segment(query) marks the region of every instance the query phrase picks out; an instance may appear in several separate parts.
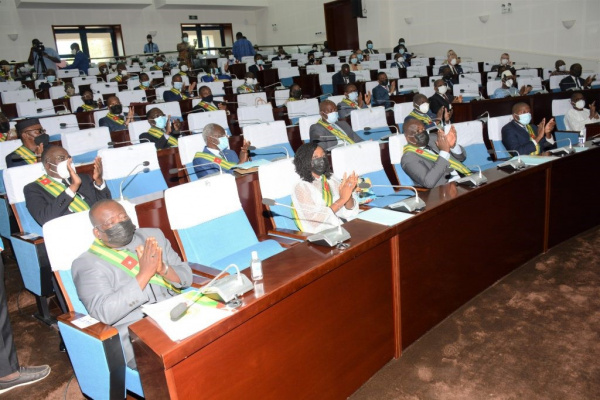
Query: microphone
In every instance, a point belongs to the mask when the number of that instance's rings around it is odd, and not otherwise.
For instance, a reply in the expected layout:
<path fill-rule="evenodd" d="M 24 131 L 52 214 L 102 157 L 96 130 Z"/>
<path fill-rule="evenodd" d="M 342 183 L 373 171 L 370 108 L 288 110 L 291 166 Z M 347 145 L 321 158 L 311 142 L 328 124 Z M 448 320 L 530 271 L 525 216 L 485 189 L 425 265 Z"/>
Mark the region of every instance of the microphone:
<path fill-rule="evenodd" d="M 467 80 L 478 84 L 479 86 L 479 82 L 478 82 L 475 80 L 471 78 L 466 76 L 465 74 L 461 74 L 460 77 Z"/>
<path fill-rule="evenodd" d="M 64 113 L 69 113 L 67 109 L 64 104 L 58 104 L 60 105 L 55 105 L 50 107 L 42 108 L 37 108 L 36 111 L 39 114 L 43 112 L 43 111 L 54 110 L 59 107 L 62 107 L 63 110 L 61 111 Z"/>
<path fill-rule="evenodd" d="M 260 124 L 269 122 L 271 121 L 264 121 L 256 119 L 245 119 L 247 120 L 239 121 L 237 122 L 240 124 Z"/>
<path fill-rule="evenodd" d="M 73 124 L 68 124 L 63 122 L 59 124 L 60 129 L 73 128 L 80 128 L 80 125 L 86 125 L 90 126 L 95 127 L 95 125 L 94 123 L 82 122 L 78 122 L 77 124 L 71 125 Z"/>
<path fill-rule="evenodd" d="M 286 147 L 284 146 L 272 146 L 274 147 L 270 147 L 269 150 L 273 148 L 277 148 L 284 149 L 285 153 L 286 153 L 286 157 L 278 157 L 270 161 L 276 161 L 282 159 L 288 159 L 290 158 L 289 153 Z M 256 150 L 256 147 L 254 146 L 250 146 L 248 149 L 249 151 L 252 150 Z M 258 150 L 262 150 L 264 149 L 260 149 Z M 257 153 L 254 153 L 254 154 L 258 154 Z M 261 154 L 262 153 L 258 153 L 259 154 Z"/>
<path fill-rule="evenodd" d="M 262 89 L 264 89 L 278 85 L 279 85 L 283 86 L 281 82 L 277 82 L 272 84 L 262 87 L 264 88 Z"/>
<path fill-rule="evenodd" d="M 467 186 L 473 187 L 477 187 L 488 182 L 488 181 L 487 177 L 483 176 L 482 173 L 481 167 L 478 165 L 473 165 L 479 169 L 479 173 L 477 174 L 472 174 L 468 176 L 466 176 L 456 181 L 458 185 L 459 184 L 463 184 Z M 466 167 L 471 168 L 471 165 Z"/>
<path fill-rule="evenodd" d="M 253 289 L 253 285 L 245 275 L 241 274 L 238 266 L 234 264 L 230 264 L 192 297 L 192 301 L 179 303 L 170 312 L 170 317 L 172 321 L 176 321 L 180 319 L 186 314 L 188 310 L 198 299 L 204 295 L 215 300 L 227 303 L 231 307 L 239 307 L 242 303 L 238 297 Z M 237 275 L 232 275 L 221 279 L 217 281 L 230 267 L 234 267 L 237 271 Z"/>
<path fill-rule="evenodd" d="M 556 141 L 556 143 L 563 141 L 568 141 L 569 143 L 569 147 L 563 147 L 551 150 L 549 151 L 554 155 L 563 156 L 575 153 L 575 151 L 572 147 L 572 142 L 570 138 L 564 138 Z"/>
<path fill-rule="evenodd" d="M 338 140 L 340 139 L 336 136 L 330 135 L 324 135 L 319 138 L 319 140 L 314 140 L 311 142 L 316 143 L 320 143 L 329 141 L 329 139 L 334 139 Z M 330 152 L 334 149 L 340 147 L 344 147 L 348 145 L 348 142 L 344 141 L 341 141 L 344 143 L 335 144 L 337 145 L 333 146 L 325 151 Z M 326 140 L 321 140 L 323 139 L 328 139 Z"/>
<path fill-rule="evenodd" d="M 485 112 L 478 116 L 475 120 L 481 121 L 482 123 L 486 124 L 488 121 L 490 116 L 488 111 L 485 111 Z M 486 116 L 487 114 L 487 118 Z"/>
<path fill-rule="evenodd" d="M 409 92 L 418 93 L 418 87 L 414 86 L 403 85 L 399 85 L 397 89 L 398 92 Z M 406 89 L 408 90 L 401 91 L 399 90 L 402 88 Z"/>
<path fill-rule="evenodd" d="M 367 182 L 362 182 L 357 186 L 361 189 L 368 189 L 372 187 L 386 187 L 406 189 L 412 189 L 415 193 L 415 197 L 413 197 L 388 205 L 388 208 L 399 211 L 408 212 L 412 212 L 421 211 L 425 209 L 426 205 L 424 201 L 419 197 L 416 188 L 412 186 L 396 185 L 372 185 Z"/>
<path fill-rule="evenodd" d="M 142 166 L 146 167 L 150 165 L 149 161 L 143 161 L 143 162 L 135 166 L 123 179 L 120 184 L 119 189 L 120 197 L 120 201 L 124 201 L 123 190 L 123 184 L 133 173 L 138 167 Z M 145 173 L 149 172 L 149 168 L 144 168 L 141 172 Z M 133 175 L 136 175 L 140 172 L 137 173 Z"/>
<path fill-rule="evenodd" d="M 317 98 L 332 96 L 332 93 L 324 93 L 324 94 L 312 97 L 305 99 L 304 100 L 312 99 Z"/>
<path fill-rule="evenodd" d="M 193 166 L 184 166 L 186 167 L 178 168 L 173 168 L 169 170 L 169 174 L 174 175 L 181 171 L 186 171 L 186 175 L 190 176 L 189 175 L 188 168 L 196 168 Z M 220 164 L 213 161 L 207 160 L 210 163 L 217 165 L 219 168 L 219 173 L 214 173 L 203 176 L 201 179 L 203 179 L 210 176 L 217 175 L 221 175 L 223 174 L 223 170 Z M 196 167 L 201 168 L 205 169 L 204 165 L 208 165 L 206 164 L 202 165 Z"/>
<path fill-rule="evenodd" d="M 307 239 L 311 243 L 328 247 L 336 247 L 341 250 L 349 248 L 349 244 L 342 243 L 351 238 L 349 232 L 342 227 L 340 219 L 331 211 L 332 213 L 320 211 L 313 209 L 295 206 L 293 207 L 277 202 L 273 199 L 267 198 L 263 198 L 262 203 L 268 206 L 279 206 L 294 210 L 300 209 L 303 210 L 307 210 L 316 214 L 325 215 L 329 216 L 333 213 L 337 221 L 337 226 L 332 228 L 327 229 L 315 234 L 308 236 Z"/>
<path fill-rule="evenodd" d="M 115 145 L 130 143 L 138 142 L 140 143 L 145 141 L 146 142 L 150 142 L 150 140 L 145 138 L 141 138 L 143 139 L 125 141 L 119 142 L 115 142 L 111 141 L 106 144 L 110 147 L 108 148 L 114 148 Z"/>
<path fill-rule="evenodd" d="M 498 150 L 496 151 L 492 150 L 488 150 L 488 153 L 497 156 L 497 152 L 507 153 L 510 154 L 515 153 L 517 156 L 517 160 L 509 160 L 501 164 L 497 165 L 497 169 L 505 169 L 509 170 L 516 171 L 526 168 L 526 164 L 521 160 L 519 152 L 515 150 Z"/>
<path fill-rule="evenodd" d="M 399 130 L 397 126 L 393 125 L 387 127 L 390 128 L 394 128 L 396 132 L 389 135 L 387 135 L 381 138 L 380 140 L 383 141 L 390 140 L 388 139 L 392 136 L 398 135 L 399 134 Z M 366 131 L 366 128 L 365 129 Z"/>

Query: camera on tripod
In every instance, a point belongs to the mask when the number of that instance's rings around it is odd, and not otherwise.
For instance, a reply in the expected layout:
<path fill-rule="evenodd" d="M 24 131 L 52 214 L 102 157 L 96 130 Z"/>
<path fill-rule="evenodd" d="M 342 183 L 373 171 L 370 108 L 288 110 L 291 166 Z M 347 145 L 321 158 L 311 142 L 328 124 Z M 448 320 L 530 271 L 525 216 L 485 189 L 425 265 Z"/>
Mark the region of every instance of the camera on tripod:
<path fill-rule="evenodd" d="M 43 54 L 45 50 L 45 47 L 42 42 L 38 42 L 38 43 L 34 45 L 34 51 L 38 53 L 39 54 Z"/>

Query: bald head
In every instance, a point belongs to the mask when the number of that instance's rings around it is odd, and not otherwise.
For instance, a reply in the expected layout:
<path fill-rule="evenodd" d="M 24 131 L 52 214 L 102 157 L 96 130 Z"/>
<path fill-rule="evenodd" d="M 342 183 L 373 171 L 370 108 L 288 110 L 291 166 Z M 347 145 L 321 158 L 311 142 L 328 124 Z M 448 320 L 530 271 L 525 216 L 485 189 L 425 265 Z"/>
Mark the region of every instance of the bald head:
<path fill-rule="evenodd" d="M 410 119 L 405 122 L 404 123 L 402 127 L 402 132 L 406 134 L 414 134 L 424 129 L 425 129 L 424 124 L 420 121 L 416 119 Z"/>
<path fill-rule="evenodd" d="M 320 103 L 319 108 L 322 113 L 326 113 L 326 114 L 334 111 L 337 110 L 336 104 L 329 100 L 325 100 Z"/>
<path fill-rule="evenodd" d="M 106 199 L 97 202 L 92 206 L 89 213 L 89 217 L 92 224 L 95 228 L 109 221 L 122 214 L 126 214 L 126 212 L 122 205 L 116 201 L 111 199 Z"/>

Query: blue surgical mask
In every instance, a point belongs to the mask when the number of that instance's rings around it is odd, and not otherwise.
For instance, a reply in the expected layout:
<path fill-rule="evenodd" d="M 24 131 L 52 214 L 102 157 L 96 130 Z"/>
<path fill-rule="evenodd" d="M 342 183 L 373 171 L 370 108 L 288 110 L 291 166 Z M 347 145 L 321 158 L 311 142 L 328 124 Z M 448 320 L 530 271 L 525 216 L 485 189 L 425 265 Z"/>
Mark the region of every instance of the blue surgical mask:
<path fill-rule="evenodd" d="M 54 82 L 56 78 L 56 76 L 52 75 L 48 75 L 47 77 L 47 81 L 50 83 Z"/>
<path fill-rule="evenodd" d="M 145 87 L 149 87 L 150 83 L 150 81 L 143 81 L 142 80 L 141 85 Z"/>
<path fill-rule="evenodd" d="M 328 123 L 333 124 L 337 122 L 339 118 L 339 115 L 337 111 L 330 113 L 327 114 L 327 119 Z"/>
<path fill-rule="evenodd" d="M 154 121 L 156 125 L 157 128 L 161 129 L 165 129 L 165 128 L 167 124 L 167 117 L 163 115 L 154 119 Z"/>
<path fill-rule="evenodd" d="M 219 142 L 217 146 L 221 152 L 229 148 L 229 141 L 227 137 L 225 136 L 218 138 Z"/>
<path fill-rule="evenodd" d="M 259 65 L 263 65 L 264 63 L 265 62 L 261 59 L 260 59 L 256 61 L 256 64 Z"/>
<path fill-rule="evenodd" d="M 173 87 L 177 90 L 181 90 L 183 87 L 183 82 L 173 82 Z"/>
<path fill-rule="evenodd" d="M 367 47 L 368 49 L 372 49 L 373 47 L 373 43 L 372 45 L 371 43 L 367 45 Z"/>
<path fill-rule="evenodd" d="M 158 64 L 157 65 L 162 68 L 164 65 L 165 64 L 164 61 L 160 61 L 156 63 Z"/>
<path fill-rule="evenodd" d="M 353 58 L 349 61 L 353 64 L 357 64 L 358 63 L 358 59 L 357 58 Z"/>
<path fill-rule="evenodd" d="M 363 54 L 359 54 L 357 55 L 358 59 L 362 61 L 363 59 Z"/>
<path fill-rule="evenodd" d="M 357 100 L 358 98 L 358 92 L 350 92 L 348 96 L 349 100 L 353 101 L 353 102 Z"/>
<path fill-rule="evenodd" d="M 530 113 L 519 114 L 519 121 L 522 125 L 526 125 L 525 126 L 530 124 L 532 117 Z"/>
<path fill-rule="evenodd" d="M 403 49 L 399 49 L 399 53 L 402 54 L 406 53 L 405 52 L 405 50 Z"/>

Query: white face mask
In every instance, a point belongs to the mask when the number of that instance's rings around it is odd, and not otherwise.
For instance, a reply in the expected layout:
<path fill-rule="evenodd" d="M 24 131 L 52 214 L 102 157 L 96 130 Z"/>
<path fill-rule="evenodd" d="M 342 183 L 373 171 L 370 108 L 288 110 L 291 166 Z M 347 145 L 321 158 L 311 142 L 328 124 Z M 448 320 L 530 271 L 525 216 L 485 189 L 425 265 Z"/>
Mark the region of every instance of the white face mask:
<path fill-rule="evenodd" d="M 438 87 L 438 92 L 441 94 L 445 94 L 447 91 L 448 87 L 445 85 L 441 85 L 443 86 Z"/>
<path fill-rule="evenodd" d="M 234 60 L 235 57 L 233 55 L 229 55 L 228 59 L 230 60 Z"/>
<path fill-rule="evenodd" d="M 186 72 L 188 71 L 188 67 L 187 65 L 183 65 L 182 67 L 181 65 L 181 70 L 182 72 Z"/>
<path fill-rule="evenodd" d="M 422 103 L 419 107 L 419 111 L 424 114 L 428 113 L 430 107 L 429 103 L 425 102 L 426 103 Z"/>
<path fill-rule="evenodd" d="M 247 84 L 250 85 L 254 85 L 256 82 L 256 80 L 252 78 L 247 78 L 246 81 Z"/>
<path fill-rule="evenodd" d="M 561 71 L 565 71 L 566 69 L 566 65 L 562 65 L 560 66 L 559 66 L 558 70 Z"/>
<path fill-rule="evenodd" d="M 58 165 L 50 163 L 48 163 L 56 168 L 56 173 L 63 179 L 69 179 L 70 177 L 70 173 L 68 169 L 68 161 L 70 160 L 66 159 L 68 160 L 61 161 Z"/>
<path fill-rule="evenodd" d="M 117 66 L 115 65 L 111 65 L 111 68 L 113 71 L 117 69 Z"/>
<path fill-rule="evenodd" d="M 583 109 L 585 106 L 585 100 L 579 100 L 575 103 L 575 107 L 579 109 Z"/>
<path fill-rule="evenodd" d="M 510 79 L 505 82 L 505 83 L 507 87 L 512 87 L 514 82 L 512 81 L 514 80 Z"/>
<path fill-rule="evenodd" d="M 126 69 L 122 69 L 124 70 L 121 70 L 120 74 L 123 76 L 127 75 L 127 73 L 128 73 Z"/>
<path fill-rule="evenodd" d="M 502 59 L 501 60 L 501 64 L 503 65 L 507 65 L 509 61 L 509 60 L 504 58 Z"/>
<path fill-rule="evenodd" d="M 456 58 L 452 58 L 450 62 L 450 64 L 454 66 L 455 64 L 456 66 L 457 62 Z"/>
<path fill-rule="evenodd" d="M 398 57 L 396 61 L 399 63 L 404 62 L 404 58 L 402 57 Z"/>
<path fill-rule="evenodd" d="M 71 51 L 72 55 L 76 55 L 77 51 L 76 49 L 72 49 Z"/>

